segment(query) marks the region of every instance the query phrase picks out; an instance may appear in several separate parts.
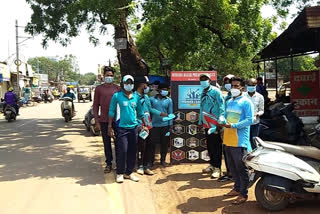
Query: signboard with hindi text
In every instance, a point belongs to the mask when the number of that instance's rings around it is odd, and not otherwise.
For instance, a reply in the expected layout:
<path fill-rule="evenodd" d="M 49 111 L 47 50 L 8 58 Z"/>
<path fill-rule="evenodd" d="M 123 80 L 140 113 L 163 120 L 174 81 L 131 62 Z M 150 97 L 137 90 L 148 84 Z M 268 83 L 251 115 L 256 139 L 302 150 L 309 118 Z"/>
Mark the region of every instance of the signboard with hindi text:
<path fill-rule="evenodd" d="M 291 88 L 291 102 L 295 102 L 296 106 L 295 111 L 299 117 L 308 116 L 320 116 L 320 79 L 319 70 L 316 71 L 307 71 L 291 72 L 290 80 Z"/>
<path fill-rule="evenodd" d="M 203 163 L 209 160 L 206 141 L 204 133 L 199 129 L 198 124 L 200 115 L 199 112 L 201 100 L 201 96 L 203 88 L 201 87 L 199 78 L 201 74 L 205 73 L 210 75 L 213 84 L 215 84 L 217 79 L 217 71 L 171 71 L 171 97 L 173 101 L 173 110 L 175 117 L 170 138 L 170 144 L 171 148 L 170 157 L 170 162 L 174 164 L 185 163 Z"/>

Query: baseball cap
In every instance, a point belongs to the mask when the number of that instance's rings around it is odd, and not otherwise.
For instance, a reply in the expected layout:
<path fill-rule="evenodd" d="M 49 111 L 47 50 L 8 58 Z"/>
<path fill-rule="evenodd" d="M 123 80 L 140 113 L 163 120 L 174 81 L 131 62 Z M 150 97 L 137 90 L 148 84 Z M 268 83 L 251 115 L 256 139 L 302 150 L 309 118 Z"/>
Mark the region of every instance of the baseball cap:
<path fill-rule="evenodd" d="M 226 79 L 230 79 L 234 77 L 234 75 L 230 74 L 226 75 L 223 79 L 224 82 L 225 80 Z"/>
<path fill-rule="evenodd" d="M 199 75 L 201 76 L 198 78 L 204 77 L 202 76 L 209 78 L 207 79 L 211 79 L 210 75 L 208 73 L 204 73 Z"/>
<path fill-rule="evenodd" d="M 125 84 L 126 81 L 130 79 L 134 82 L 134 78 L 130 75 L 126 75 L 123 77 L 123 81 Z"/>

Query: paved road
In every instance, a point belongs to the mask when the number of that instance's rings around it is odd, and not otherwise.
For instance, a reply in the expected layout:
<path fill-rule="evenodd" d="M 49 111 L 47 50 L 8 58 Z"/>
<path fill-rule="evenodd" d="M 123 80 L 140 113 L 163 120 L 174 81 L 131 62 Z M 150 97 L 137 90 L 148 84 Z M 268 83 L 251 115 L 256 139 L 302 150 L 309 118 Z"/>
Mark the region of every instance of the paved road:
<path fill-rule="evenodd" d="M 34 107 L 22 108 L 20 117 L 15 122 L 7 123 L 1 115 L 0 120 L 0 187 L 1 191 L 0 198 L 0 214 L 33 214 L 44 213 L 48 214 L 65 213 L 89 214 L 94 213 L 122 214 L 141 213 L 156 213 L 148 180 L 144 177 L 138 184 L 127 180 L 123 185 L 114 183 L 114 174 L 103 175 L 103 149 L 100 137 L 92 137 L 86 131 L 82 122 L 85 113 L 92 103 L 76 103 L 77 115 L 71 123 L 65 123 L 60 113 L 60 104 L 58 100 L 50 104 L 41 104 Z"/>

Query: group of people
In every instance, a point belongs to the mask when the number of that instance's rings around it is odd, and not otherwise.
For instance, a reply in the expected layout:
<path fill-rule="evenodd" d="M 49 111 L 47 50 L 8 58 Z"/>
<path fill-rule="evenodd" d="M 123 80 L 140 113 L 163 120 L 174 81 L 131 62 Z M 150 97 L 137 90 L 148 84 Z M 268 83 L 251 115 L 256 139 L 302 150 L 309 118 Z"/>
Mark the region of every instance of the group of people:
<path fill-rule="evenodd" d="M 116 160 L 116 182 L 121 183 L 127 178 L 137 182 L 139 179 L 134 173 L 135 164 L 138 159 L 138 167 L 136 172 L 141 175 L 153 175 L 152 167 L 155 159 L 155 144 L 161 144 L 160 161 L 163 166 L 167 166 L 166 157 L 168 151 L 169 139 L 172 126 L 172 120 L 162 120 L 173 112 L 173 104 L 168 92 L 169 86 L 161 83 L 156 91 L 152 92 L 153 96 L 149 97 L 150 91 L 148 77 L 133 77 L 129 75 L 124 76 L 120 86 L 114 83 L 113 78 L 115 70 L 111 67 L 104 66 L 104 83 L 96 88 L 95 92 L 93 108 L 97 128 L 101 130 L 104 146 L 106 161 L 105 173 L 111 173 L 113 159 L 111 143 L 111 139 L 115 140 Z M 239 77 L 228 75 L 224 78 L 224 88 L 228 93 L 224 98 L 220 89 L 212 85 L 209 74 L 201 74 L 199 80 L 203 90 L 201 97 L 199 126 L 205 130 L 207 143 L 207 148 L 210 159 L 210 165 L 202 171 L 206 173 L 211 173 L 211 177 L 223 181 L 230 180 L 234 181 L 234 187 L 226 196 L 237 197 L 233 204 L 241 204 L 247 200 L 249 178 L 248 171 L 241 159 L 255 147 L 253 139 L 259 135 L 259 118 L 264 114 L 264 97 L 256 90 L 264 86 L 254 78 L 246 81 Z M 218 120 L 214 132 L 209 131 L 210 127 L 203 126 L 203 113 L 211 114 Z M 222 154 L 223 152 L 227 172 L 221 177 Z"/>
<path fill-rule="evenodd" d="M 211 178 L 218 178 L 218 181 L 223 181 L 232 180 L 234 183 L 233 189 L 224 196 L 229 197 L 237 197 L 232 204 L 240 204 L 245 202 L 248 197 L 248 191 L 249 177 L 248 170 L 242 160 L 245 155 L 255 147 L 254 138 L 259 135 L 259 121 L 264 112 L 264 98 L 261 94 L 257 92 L 257 88 L 265 89 L 262 82 L 252 78 L 246 81 L 242 78 L 231 75 L 224 76 L 224 87 L 228 94 L 224 97 L 219 89 L 211 85 L 210 75 L 202 74 L 200 77 L 200 82 L 203 87 L 203 92 L 201 96 L 200 116 L 199 125 L 203 126 L 202 115 L 205 112 L 214 115 L 217 119 L 216 131 L 212 133 L 209 132 L 209 127 L 205 127 L 208 153 L 210 157 L 210 164 L 207 168 L 203 169 L 203 173 L 212 173 Z M 225 175 L 221 176 L 222 153 L 224 154 L 224 158 L 227 171 Z"/>
<path fill-rule="evenodd" d="M 137 158 L 138 162 L 137 173 L 141 175 L 145 174 L 150 175 L 155 174 L 152 170 L 155 158 L 155 149 L 157 144 L 161 144 L 161 165 L 167 166 L 166 157 L 168 151 L 170 130 L 172 126 L 172 121 L 163 121 L 163 117 L 167 117 L 173 110 L 172 100 L 169 96 L 168 85 L 164 84 L 159 84 L 156 95 L 151 97 L 147 96 L 150 90 L 148 77 L 144 76 L 134 78 L 130 75 L 124 76 L 120 87 L 113 82 L 114 68 L 105 65 L 104 70 L 104 84 L 96 87 L 93 105 L 93 110 L 97 128 L 101 130 L 104 146 L 106 161 L 105 173 L 110 173 L 112 170 L 112 163 L 113 159 L 111 143 L 112 137 L 115 141 L 116 159 L 116 182 L 121 183 L 126 179 L 130 179 L 134 181 L 139 181 L 139 178 L 133 173 Z"/>

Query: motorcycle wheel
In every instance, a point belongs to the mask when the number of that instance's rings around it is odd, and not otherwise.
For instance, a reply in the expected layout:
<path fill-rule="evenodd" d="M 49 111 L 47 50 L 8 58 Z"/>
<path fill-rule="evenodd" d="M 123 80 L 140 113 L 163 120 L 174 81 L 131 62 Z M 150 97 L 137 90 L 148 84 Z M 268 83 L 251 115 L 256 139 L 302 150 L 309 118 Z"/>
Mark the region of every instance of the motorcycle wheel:
<path fill-rule="evenodd" d="M 69 122 L 69 120 L 68 116 L 66 116 L 64 117 L 65 121 L 65 122 Z"/>
<path fill-rule="evenodd" d="M 86 124 L 85 124 L 87 132 L 88 131 L 90 131 L 90 126 L 89 126 Z"/>
<path fill-rule="evenodd" d="M 263 182 L 263 179 L 260 179 L 256 185 L 255 190 L 255 196 L 257 201 L 261 206 L 267 210 L 272 211 L 280 211 L 286 208 L 289 202 L 288 198 L 279 192 L 271 191 L 266 189 Z"/>

